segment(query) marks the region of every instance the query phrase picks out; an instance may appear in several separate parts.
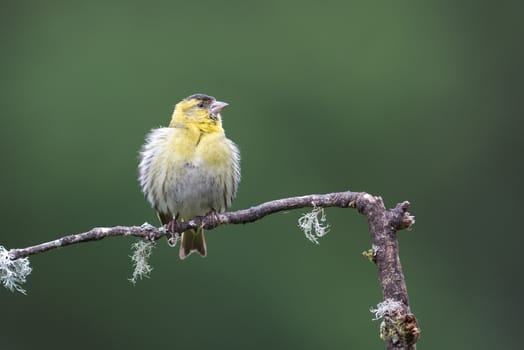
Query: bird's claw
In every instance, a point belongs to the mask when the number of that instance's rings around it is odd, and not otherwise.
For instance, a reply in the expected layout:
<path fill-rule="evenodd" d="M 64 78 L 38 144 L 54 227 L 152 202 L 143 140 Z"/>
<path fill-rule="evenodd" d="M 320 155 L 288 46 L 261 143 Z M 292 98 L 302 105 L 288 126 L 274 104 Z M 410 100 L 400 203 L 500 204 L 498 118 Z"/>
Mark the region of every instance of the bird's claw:
<path fill-rule="evenodd" d="M 169 233 L 167 237 L 167 242 L 170 247 L 175 247 L 180 238 L 180 235 L 177 233 Z"/>
<path fill-rule="evenodd" d="M 219 218 L 219 214 L 214 210 L 213 210 L 209 212 L 204 216 L 207 217 L 208 217 L 212 219 L 211 221 L 211 225 L 214 226 L 215 226 L 219 223 L 220 219 Z M 203 228 L 204 224 L 203 221 L 201 225 Z"/>

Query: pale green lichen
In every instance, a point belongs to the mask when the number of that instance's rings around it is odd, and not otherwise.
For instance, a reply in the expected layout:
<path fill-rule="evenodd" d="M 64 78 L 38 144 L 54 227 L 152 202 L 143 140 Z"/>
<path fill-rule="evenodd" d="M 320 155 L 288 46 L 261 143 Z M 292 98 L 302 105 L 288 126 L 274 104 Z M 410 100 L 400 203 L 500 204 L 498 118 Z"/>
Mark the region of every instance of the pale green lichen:
<path fill-rule="evenodd" d="M 318 239 L 326 235 L 329 231 L 329 225 L 327 222 L 326 216 L 323 208 L 314 206 L 311 212 L 303 214 L 298 221 L 298 225 L 305 234 L 306 238 L 315 244 L 319 244 Z"/>
<path fill-rule="evenodd" d="M 377 253 L 380 249 L 379 247 L 373 244 L 371 249 L 362 252 L 362 255 L 367 258 L 370 262 L 376 263 L 376 259 Z"/>
<path fill-rule="evenodd" d="M 386 341 L 390 340 L 394 344 L 402 343 L 403 344 L 414 344 L 416 341 L 420 332 L 417 327 L 415 319 L 411 320 L 411 316 L 402 316 L 403 303 L 392 299 L 387 299 L 378 304 L 376 308 L 370 308 L 370 312 L 374 314 L 373 320 L 378 320 L 382 319 L 380 326 L 380 338 Z M 405 322 L 409 319 L 412 322 Z"/>
<path fill-rule="evenodd" d="M 362 252 L 362 255 L 367 258 L 370 262 L 376 262 L 376 258 L 375 253 L 373 249 L 369 249 L 367 250 Z"/>
<path fill-rule="evenodd" d="M 132 276 L 129 280 L 131 283 L 136 284 L 137 280 L 144 278 L 148 278 L 152 268 L 149 263 L 149 259 L 152 253 L 152 250 L 156 244 L 153 242 L 140 240 L 134 243 L 131 248 L 133 250 L 133 254 L 130 256 L 133 263 L 134 270 Z"/>
<path fill-rule="evenodd" d="M 0 281 L 5 287 L 13 292 L 16 291 L 26 295 L 26 291 L 20 285 L 25 283 L 28 275 L 31 273 L 32 269 L 30 266 L 29 259 L 27 258 L 21 258 L 14 260 L 11 257 L 8 250 L 2 246 L 0 246 Z"/>
<path fill-rule="evenodd" d="M 387 299 L 382 302 L 378 304 L 376 308 L 370 308 L 370 312 L 374 314 L 373 320 L 378 320 L 383 318 L 386 316 L 393 317 L 402 309 L 403 305 L 400 301 L 398 301 L 391 299 Z"/>
<path fill-rule="evenodd" d="M 147 230 L 151 230 L 156 228 L 156 227 L 148 223 L 149 222 L 144 222 L 140 227 L 142 228 L 140 229 Z M 163 226 L 159 228 L 159 231 L 165 230 L 165 227 Z"/>

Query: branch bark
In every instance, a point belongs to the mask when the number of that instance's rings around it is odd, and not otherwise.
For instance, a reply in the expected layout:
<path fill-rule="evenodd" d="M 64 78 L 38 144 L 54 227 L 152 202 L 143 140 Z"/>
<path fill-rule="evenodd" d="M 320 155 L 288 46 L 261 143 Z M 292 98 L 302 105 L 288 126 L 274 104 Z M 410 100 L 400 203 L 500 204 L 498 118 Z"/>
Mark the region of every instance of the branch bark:
<path fill-rule="evenodd" d="M 310 195 L 274 200 L 243 210 L 217 214 L 213 213 L 184 222 L 179 222 L 174 225 L 174 232 L 180 232 L 201 226 L 208 230 L 227 224 L 243 224 L 250 223 L 277 212 L 307 207 L 328 207 L 355 208 L 367 217 L 373 248 L 370 255 L 371 260 L 376 263 L 384 298 L 381 310 L 375 313 L 383 319 L 381 327 L 381 335 L 387 342 L 387 349 L 413 349 L 420 333 L 415 316 L 410 310 L 406 285 L 400 262 L 396 231 L 411 227 L 416 220 L 407 211 L 410 202 L 402 202 L 392 209 L 386 209 L 382 199 L 363 192 L 339 192 L 320 195 Z M 9 257 L 13 260 L 23 258 L 57 248 L 79 243 L 94 241 L 108 237 L 123 236 L 133 236 L 153 241 L 173 234 L 163 227 L 158 228 L 145 224 L 141 226 L 119 226 L 107 228 L 99 227 L 83 233 L 69 235 L 55 240 L 24 248 L 9 250 Z"/>

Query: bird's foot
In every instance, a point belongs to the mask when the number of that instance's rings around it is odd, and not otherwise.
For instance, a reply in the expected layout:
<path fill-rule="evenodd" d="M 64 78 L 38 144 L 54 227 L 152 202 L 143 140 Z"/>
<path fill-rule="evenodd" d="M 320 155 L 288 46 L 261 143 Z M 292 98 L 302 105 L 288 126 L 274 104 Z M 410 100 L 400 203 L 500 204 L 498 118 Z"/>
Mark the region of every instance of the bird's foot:
<path fill-rule="evenodd" d="M 175 219 L 172 219 L 166 226 L 166 230 L 167 228 L 168 232 L 166 236 L 167 240 L 169 246 L 174 247 L 177 243 L 180 238 L 180 234 L 177 232 L 176 233 L 177 223 Z"/>
<path fill-rule="evenodd" d="M 165 225 L 167 230 L 171 233 L 173 234 L 176 233 L 177 223 L 175 219 L 173 219 L 170 221 Z"/>

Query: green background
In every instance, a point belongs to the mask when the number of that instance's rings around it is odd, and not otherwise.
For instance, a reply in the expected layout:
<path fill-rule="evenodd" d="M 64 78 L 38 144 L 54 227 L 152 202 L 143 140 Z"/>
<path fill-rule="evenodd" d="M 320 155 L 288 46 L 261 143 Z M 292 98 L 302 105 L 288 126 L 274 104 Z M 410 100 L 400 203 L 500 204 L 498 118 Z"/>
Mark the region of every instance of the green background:
<path fill-rule="evenodd" d="M 311 2 L 279 1 L 141 1 L 2 1 L 0 12 L 0 183 L 0 244 L 10 248 L 23 247 L 99 226 L 132 225 L 157 221 L 137 186 L 137 153 L 149 129 L 167 124 L 174 105 L 185 96 L 201 91 L 231 104 L 222 114 L 227 135 L 241 147 L 243 180 L 233 210 L 281 197 L 346 190 L 364 191 L 383 196 L 388 206 L 407 199 L 418 222 L 412 231 L 399 232 L 401 255 L 412 308 L 422 328 L 419 349 L 516 349 L 521 342 L 522 314 L 522 162 L 523 1 L 480 2 L 476 1 L 333 1 Z M 5 349 L 340 349 L 384 349 L 369 308 L 382 300 L 376 269 L 360 253 L 371 246 L 365 218 L 350 209 L 328 209 L 331 233 L 316 247 L 296 227 L 301 210 L 274 215 L 251 225 L 222 227 L 208 233 L 209 256 L 178 261 L 177 252 L 161 241 L 154 251 L 152 276 L 133 287 L 127 280 L 131 275 L 131 238 L 117 238 L 69 247 L 30 257 L 34 270 L 26 284 L 27 296 L 0 289 L 0 348 Z"/>

